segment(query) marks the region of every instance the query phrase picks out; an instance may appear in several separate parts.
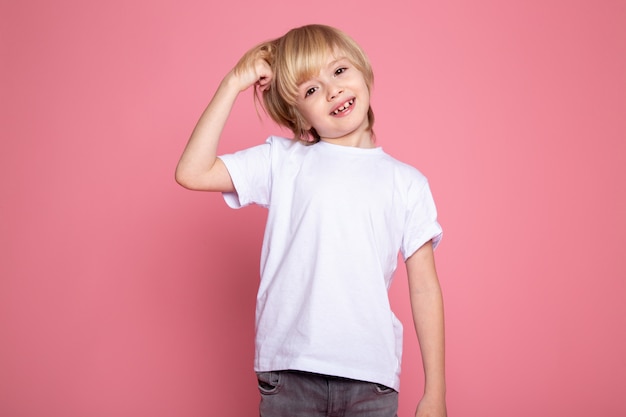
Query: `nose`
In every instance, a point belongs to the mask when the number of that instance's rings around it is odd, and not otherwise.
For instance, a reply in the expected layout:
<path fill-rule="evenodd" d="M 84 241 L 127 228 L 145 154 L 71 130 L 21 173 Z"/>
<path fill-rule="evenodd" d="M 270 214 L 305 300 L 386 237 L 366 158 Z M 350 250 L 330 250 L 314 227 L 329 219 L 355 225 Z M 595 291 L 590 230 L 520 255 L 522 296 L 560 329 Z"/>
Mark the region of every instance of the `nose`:
<path fill-rule="evenodd" d="M 327 96 L 327 101 L 332 101 L 334 100 L 343 93 L 343 89 L 344 88 L 332 86 L 334 87 L 329 88 Z"/>

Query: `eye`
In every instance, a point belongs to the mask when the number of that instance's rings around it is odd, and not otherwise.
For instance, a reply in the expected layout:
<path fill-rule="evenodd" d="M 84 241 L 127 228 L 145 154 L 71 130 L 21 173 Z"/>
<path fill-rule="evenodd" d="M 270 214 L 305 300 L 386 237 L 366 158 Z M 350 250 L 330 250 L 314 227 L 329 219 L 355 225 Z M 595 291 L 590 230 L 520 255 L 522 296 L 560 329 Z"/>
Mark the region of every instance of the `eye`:
<path fill-rule="evenodd" d="M 313 87 L 306 89 L 305 93 L 305 97 L 307 97 L 311 95 L 316 91 L 316 87 Z"/>
<path fill-rule="evenodd" d="M 336 76 L 341 74 L 347 71 L 349 69 L 346 67 L 341 67 L 337 69 L 336 68 L 334 75 Z"/>

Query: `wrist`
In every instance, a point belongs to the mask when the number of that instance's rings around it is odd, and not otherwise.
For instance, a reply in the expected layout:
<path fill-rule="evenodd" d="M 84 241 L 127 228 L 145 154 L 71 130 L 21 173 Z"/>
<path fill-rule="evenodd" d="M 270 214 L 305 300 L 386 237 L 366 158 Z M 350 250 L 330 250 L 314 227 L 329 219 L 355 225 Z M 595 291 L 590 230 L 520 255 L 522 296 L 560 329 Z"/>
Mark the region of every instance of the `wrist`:
<path fill-rule="evenodd" d="M 230 71 L 229 71 L 223 79 L 220 85 L 220 87 L 230 90 L 234 90 L 239 91 L 241 82 L 239 81 L 239 77 L 234 69 Z"/>
<path fill-rule="evenodd" d="M 230 97 L 231 100 L 233 100 L 238 96 L 241 91 L 245 90 L 245 87 L 242 87 L 242 83 L 240 77 L 235 73 L 231 70 L 223 79 L 218 88 L 216 95 L 220 94 L 219 95 L 223 97 Z"/>
<path fill-rule="evenodd" d="M 430 397 L 434 399 L 440 399 L 445 400 L 446 394 L 446 388 L 445 381 L 441 380 L 439 381 L 427 381 L 424 390 L 424 396 Z"/>

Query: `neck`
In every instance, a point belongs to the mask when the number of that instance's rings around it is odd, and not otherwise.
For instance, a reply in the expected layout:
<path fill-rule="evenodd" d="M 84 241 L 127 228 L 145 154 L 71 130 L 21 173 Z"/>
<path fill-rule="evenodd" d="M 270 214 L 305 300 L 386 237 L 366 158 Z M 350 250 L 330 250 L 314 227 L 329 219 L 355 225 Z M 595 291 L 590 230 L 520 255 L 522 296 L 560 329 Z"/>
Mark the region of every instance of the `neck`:
<path fill-rule="evenodd" d="M 356 147 L 361 148 L 375 148 L 374 136 L 372 131 L 368 129 L 368 130 L 353 133 L 353 134 L 338 138 L 321 138 L 320 140 L 328 143 L 337 145 L 346 146 Z"/>

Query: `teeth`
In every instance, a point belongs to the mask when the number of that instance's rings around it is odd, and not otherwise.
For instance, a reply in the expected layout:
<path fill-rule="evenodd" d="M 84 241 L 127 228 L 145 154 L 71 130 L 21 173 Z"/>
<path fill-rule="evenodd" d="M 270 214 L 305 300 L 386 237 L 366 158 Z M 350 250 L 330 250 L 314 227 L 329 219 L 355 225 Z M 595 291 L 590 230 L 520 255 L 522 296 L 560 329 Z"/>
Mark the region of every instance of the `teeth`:
<path fill-rule="evenodd" d="M 335 115 L 345 110 L 352 105 L 354 101 L 352 100 L 350 100 L 348 101 L 338 108 L 333 112 L 331 113 Z"/>

